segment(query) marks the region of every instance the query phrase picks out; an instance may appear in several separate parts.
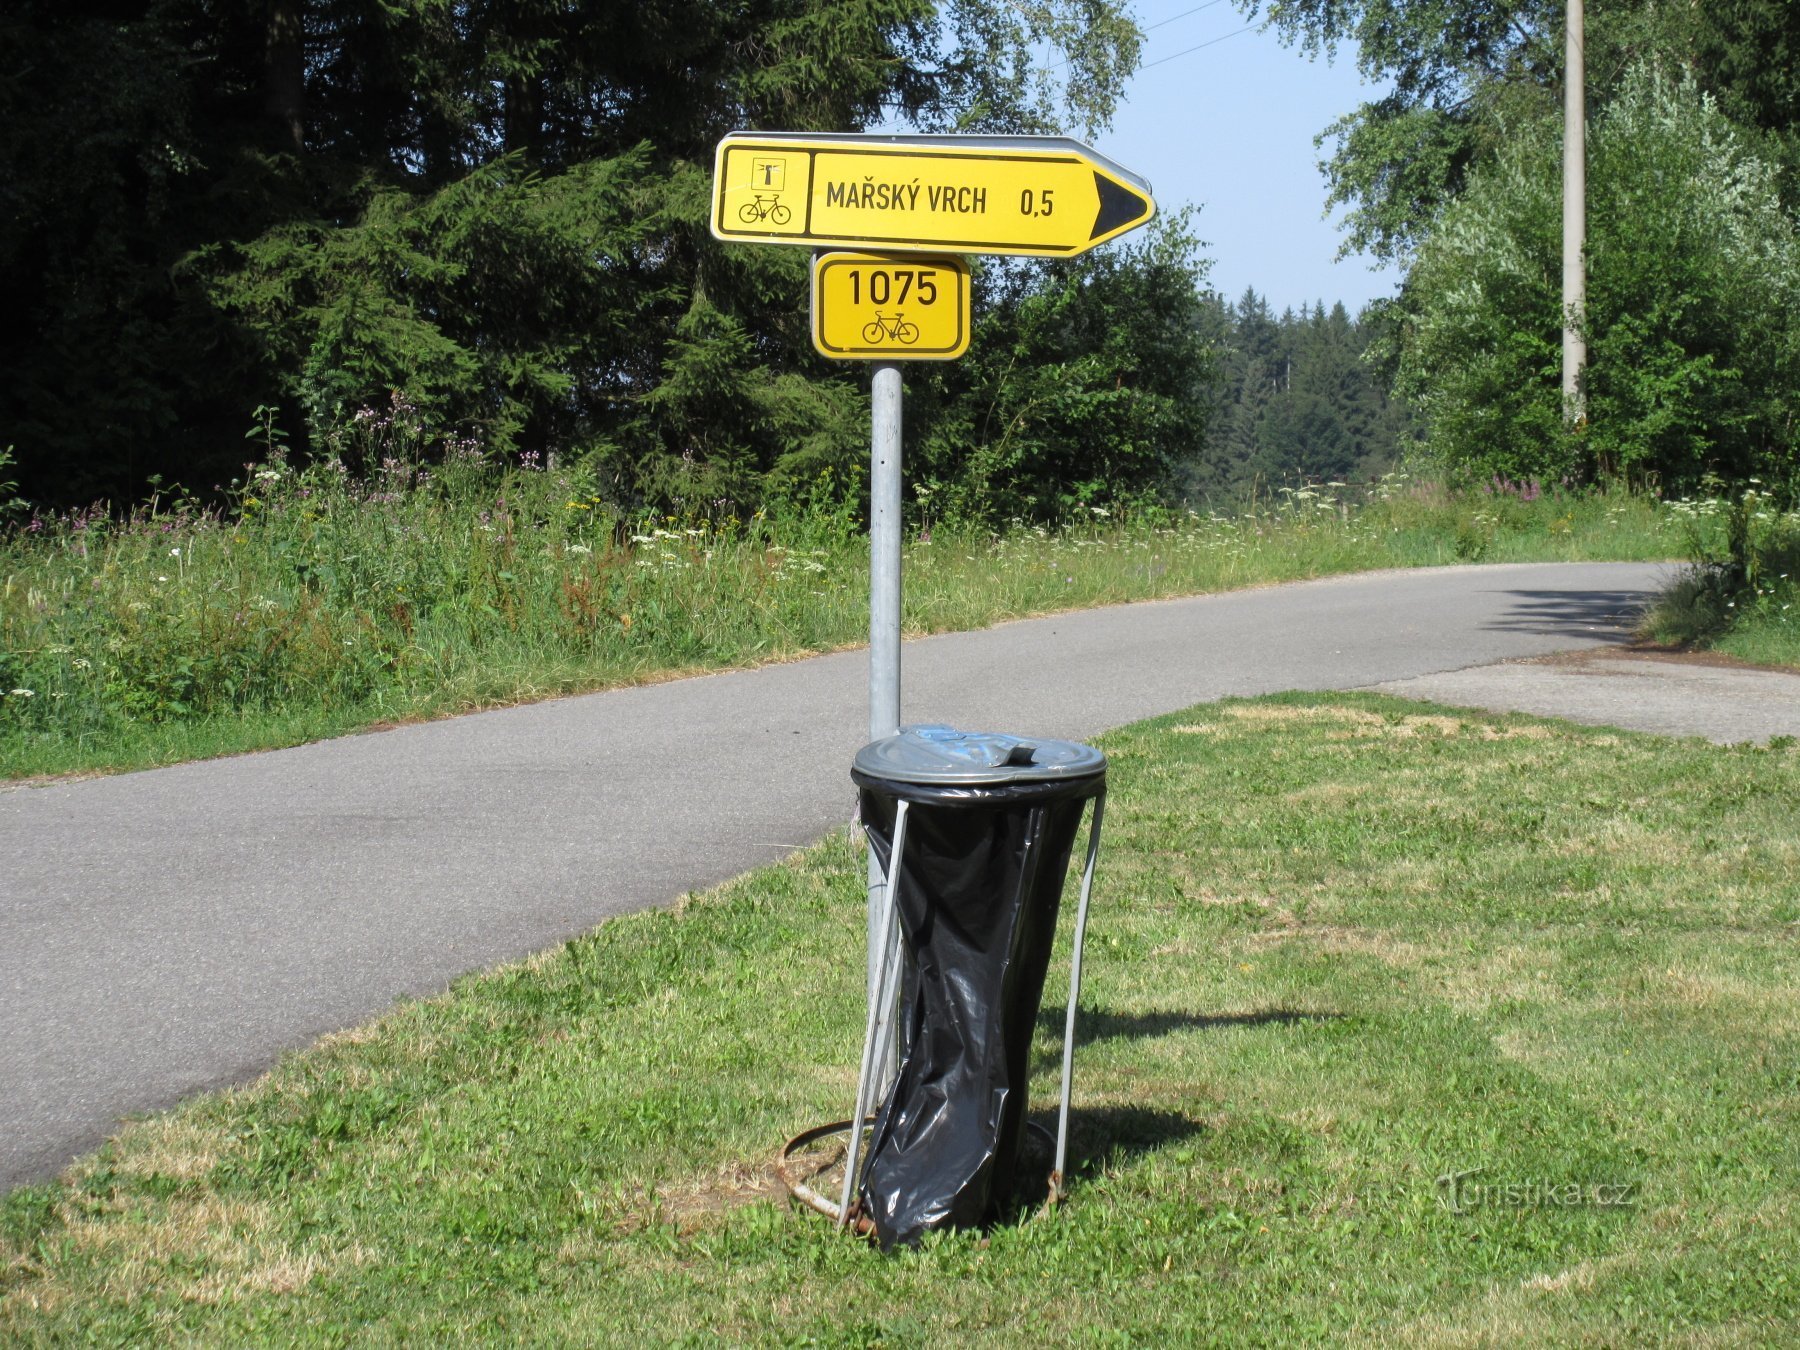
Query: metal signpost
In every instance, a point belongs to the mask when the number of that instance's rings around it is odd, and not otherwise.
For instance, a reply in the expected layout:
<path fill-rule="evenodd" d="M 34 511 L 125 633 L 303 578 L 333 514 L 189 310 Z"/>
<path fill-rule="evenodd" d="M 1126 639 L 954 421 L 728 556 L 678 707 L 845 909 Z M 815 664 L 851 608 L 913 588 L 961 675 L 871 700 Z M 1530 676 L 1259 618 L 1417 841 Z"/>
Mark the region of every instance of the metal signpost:
<path fill-rule="evenodd" d="M 886 360 L 872 371 L 872 410 L 870 526 L 871 569 L 870 588 L 869 740 L 874 741 L 896 733 L 901 721 L 902 385 L 900 367 Z M 881 958 L 885 937 L 885 876 L 872 848 L 868 859 L 867 954 L 867 990 L 871 1009 L 876 1005 L 881 977 Z"/>
<path fill-rule="evenodd" d="M 1076 141 L 1056 137 L 900 136 L 835 133 L 733 132 L 717 146 L 709 227 L 719 240 L 860 251 L 818 253 L 812 269 L 812 331 L 815 348 L 827 358 L 872 361 L 869 740 L 897 733 L 901 719 L 901 468 L 902 386 L 899 360 L 952 359 L 967 351 L 970 325 L 970 271 L 958 253 L 1071 258 L 1150 221 L 1156 209 L 1147 182 Z M 868 991 L 872 1016 L 878 1002 L 886 919 L 885 878 L 872 852 L 869 860 Z"/>

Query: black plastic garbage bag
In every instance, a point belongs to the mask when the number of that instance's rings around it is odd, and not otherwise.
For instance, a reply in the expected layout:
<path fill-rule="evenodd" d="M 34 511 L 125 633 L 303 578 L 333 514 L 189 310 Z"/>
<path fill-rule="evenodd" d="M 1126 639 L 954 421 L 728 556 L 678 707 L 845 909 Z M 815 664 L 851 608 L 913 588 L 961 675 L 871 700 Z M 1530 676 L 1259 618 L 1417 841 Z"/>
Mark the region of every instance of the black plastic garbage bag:
<path fill-rule="evenodd" d="M 1087 746 L 914 728 L 865 748 L 851 774 L 861 791 L 862 820 L 884 871 L 890 856 L 898 801 L 910 802 L 898 897 L 904 963 L 898 1026 L 900 1061 L 897 1077 L 877 1114 L 859 1198 L 883 1248 L 912 1243 L 933 1228 L 984 1226 L 1011 1193 L 1026 1122 L 1029 1059 L 1068 861 L 1086 802 L 1103 791 L 1105 758 Z"/>

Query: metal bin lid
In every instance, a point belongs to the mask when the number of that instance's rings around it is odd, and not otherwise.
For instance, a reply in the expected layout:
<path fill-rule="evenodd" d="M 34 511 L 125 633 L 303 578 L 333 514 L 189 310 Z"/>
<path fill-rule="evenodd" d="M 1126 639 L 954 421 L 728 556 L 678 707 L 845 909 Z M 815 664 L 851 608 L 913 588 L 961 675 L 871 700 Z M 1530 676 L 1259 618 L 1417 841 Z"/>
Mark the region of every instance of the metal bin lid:
<path fill-rule="evenodd" d="M 1085 777 L 1105 771 L 1105 754 L 1090 746 L 1072 741 L 1031 739 L 999 733 L 965 732 L 941 725 L 904 726 L 898 733 L 865 745 L 854 758 L 854 770 L 870 777 L 908 783 L 950 786 L 1057 781 Z"/>

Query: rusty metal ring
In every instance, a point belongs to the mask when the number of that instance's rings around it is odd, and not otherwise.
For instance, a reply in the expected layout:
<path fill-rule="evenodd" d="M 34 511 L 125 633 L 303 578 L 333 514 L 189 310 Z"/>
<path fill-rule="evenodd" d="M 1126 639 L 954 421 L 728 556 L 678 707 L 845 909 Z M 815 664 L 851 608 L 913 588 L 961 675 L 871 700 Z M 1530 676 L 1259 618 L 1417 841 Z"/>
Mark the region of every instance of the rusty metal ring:
<path fill-rule="evenodd" d="M 826 1168 L 816 1168 L 803 1178 L 796 1176 L 793 1170 L 793 1155 L 798 1149 L 836 1134 L 848 1135 L 851 1125 L 849 1119 L 811 1128 L 795 1135 L 786 1141 L 779 1154 L 776 1167 L 777 1173 L 791 1194 L 809 1207 L 838 1223 L 841 1217 L 840 1204 L 814 1190 L 808 1183 Z M 860 1236 L 873 1235 L 873 1225 L 866 1217 L 858 1214 L 851 1225 Z M 866 1124 L 872 1126 L 876 1118 L 867 1117 Z"/>
<path fill-rule="evenodd" d="M 792 1195 L 799 1201 L 835 1222 L 841 1219 L 841 1207 L 837 1202 L 813 1189 L 809 1182 L 831 1164 L 813 1169 L 803 1178 L 795 1175 L 793 1154 L 799 1149 L 835 1134 L 848 1134 L 852 1123 L 847 1119 L 807 1129 L 789 1138 L 780 1151 L 776 1165 L 777 1174 Z M 1039 1215 L 1046 1213 L 1064 1198 L 1062 1178 L 1053 1172 L 1050 1178 L 1049 1193 Z M 1026 1130 L 1037 1134 L 1053 1151 L 1056 1137 L 1044 1126 L 1034 1121 L 1026 1121 Z M 873 1236 L 873 1224 L 866 1216 L 854 1212 L 851 1227 L 861 1236 Z M 866 1118 L 865 1125 L 873 1127 L 876 1117 Z"/>

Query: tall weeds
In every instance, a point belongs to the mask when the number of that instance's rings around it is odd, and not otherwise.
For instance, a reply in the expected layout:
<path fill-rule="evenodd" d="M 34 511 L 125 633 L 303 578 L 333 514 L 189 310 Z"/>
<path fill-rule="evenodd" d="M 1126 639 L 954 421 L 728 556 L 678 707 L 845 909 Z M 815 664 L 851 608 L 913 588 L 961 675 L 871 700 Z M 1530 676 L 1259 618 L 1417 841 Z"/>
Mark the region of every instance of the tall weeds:
<path fill-rule="evenodd" d="M 863 641 L 867 623 L 867 543 L 840 494 L 822 490 L 786 510 L 750 516 L 625 517 L 580 475 L 551 462 L 498 463 L 470 442 L 423 447 L 403 408 L 358 417 L 338 453 L 301 468 L 290 464 L 271 425 L 262 454 L 220 510 L 177 495 L 117 516 L 102 509 L 31 518 L 0 535 L 0 768 L 10 775 L 148 763 L 284 742 L 368 723 L 624 683 L 668 672 L 774 660 Z M 1365 568 L 1481 559 L 1666 556 L 1676 536 L 1667 511 L 1645 498 L 1490 492 L 1465 499 L 1394 474 L 1366 491 L 1335 485 L 1284 492 L 1239 514 L 1148 511 L 1124 520 L 1096 510 L 1058 532 L 1018 525 L 1003 534 L 937 523 L 908 544 L 906 622 L 912 632 L 976 626 L 1035 612 L 1195 592 Z"/>
<path fill-rule="evenodd" d="M 1661 641 L 1714 647 L 1748 659 L 1787 664 L 1800 663 L 1800 510 L 1780 510 L 1770 496 L 1754 485 L 1734 495 L 1671 503 L 1668 512 L 1678 521 L 1691 568 L 1667 591 L 1648 620 L 1648 631 Z"/>

